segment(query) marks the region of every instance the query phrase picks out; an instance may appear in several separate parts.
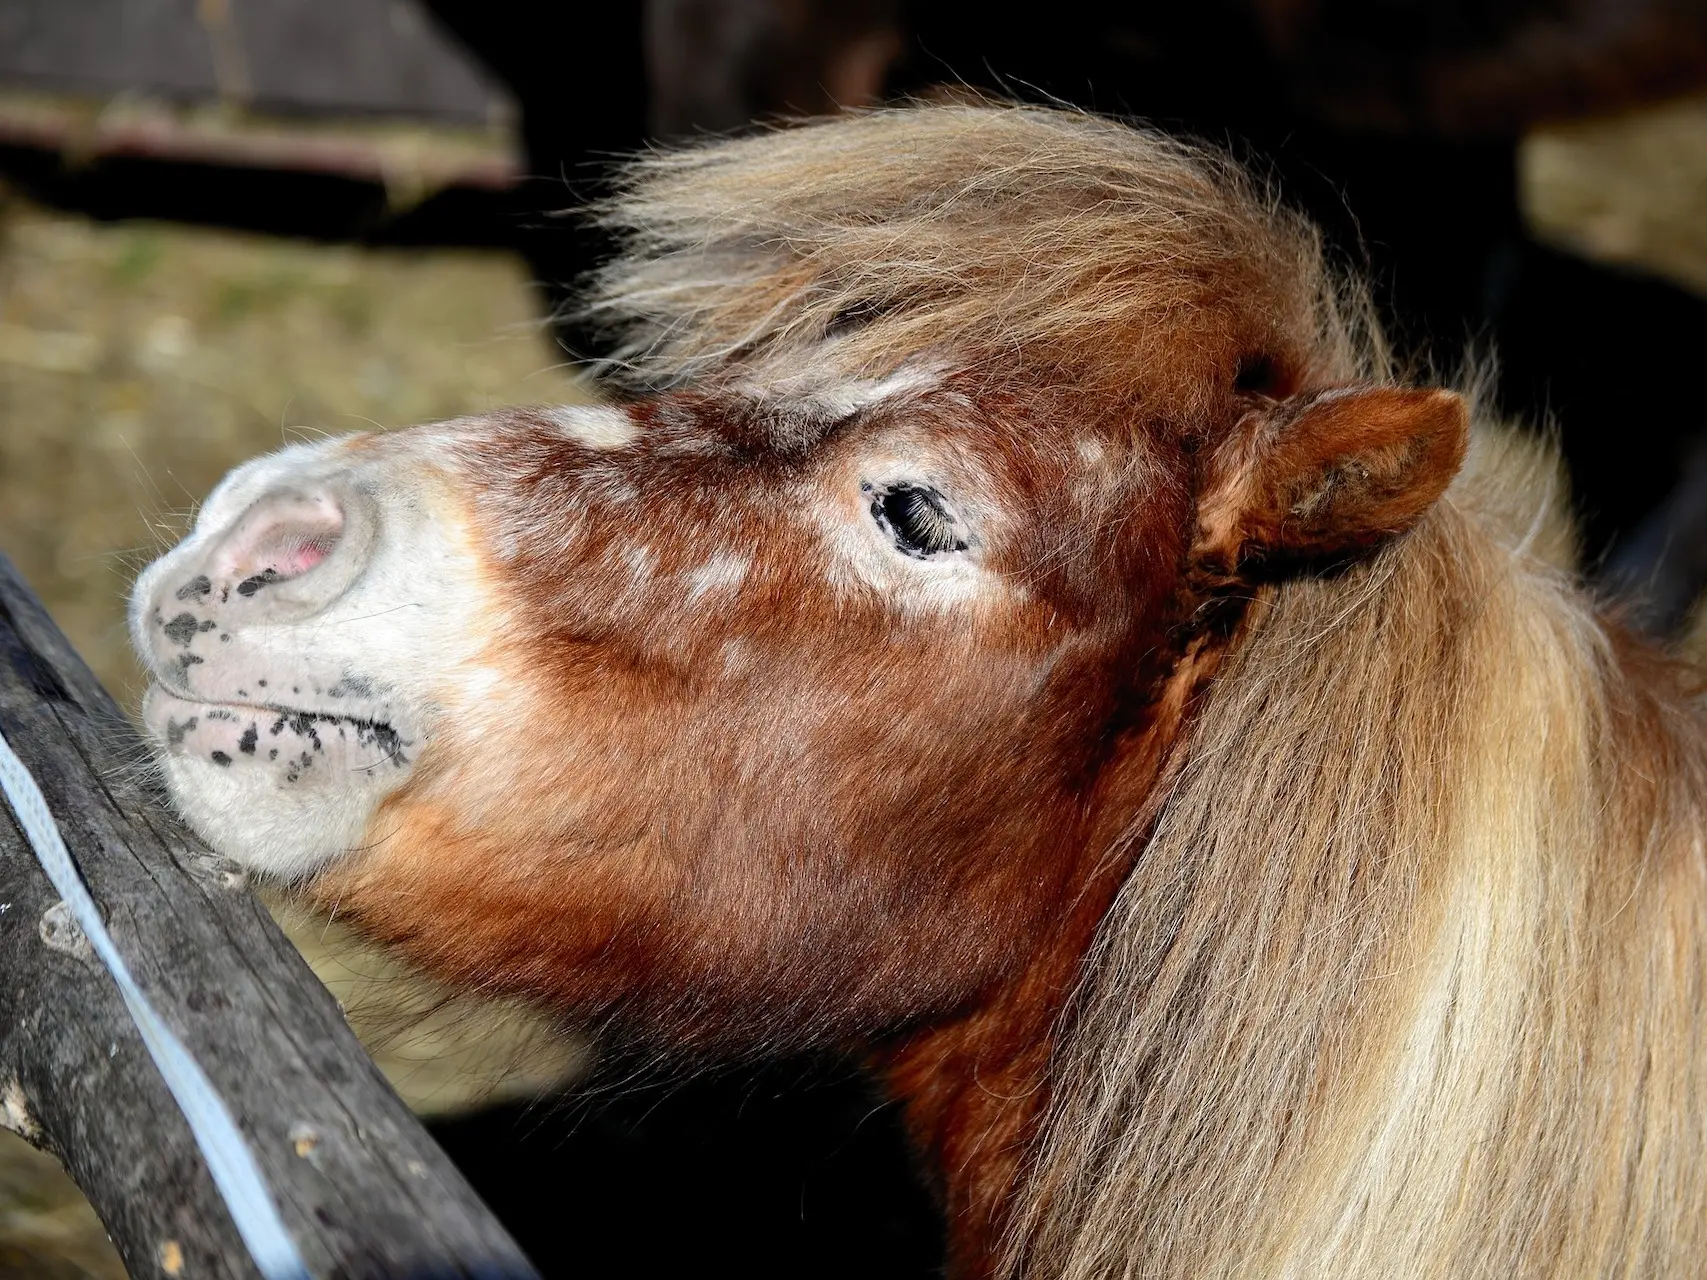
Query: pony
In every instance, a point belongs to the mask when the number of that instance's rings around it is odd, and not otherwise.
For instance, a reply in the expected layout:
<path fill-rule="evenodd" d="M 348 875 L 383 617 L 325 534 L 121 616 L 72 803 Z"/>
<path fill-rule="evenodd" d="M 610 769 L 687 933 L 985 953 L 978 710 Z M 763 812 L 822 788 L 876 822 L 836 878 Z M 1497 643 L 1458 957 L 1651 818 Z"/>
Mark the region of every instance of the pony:
<path fill-rule="evenodd" d="M 153 680 L 142 709 L 176 807 L 211 844 L 461 986 L 521 996 L 690 1062 L 827 1046 L 863 1055 L 897 1099 L 946 1210 L 954 1277 L 1680 1274 L 1707 1257 L 1707 1068 L 1703 1043 L 1706 737 L 1695 674 L 1621 627 L 1580 585 L 1558 463 L 1548 446 L 1484 420 L 1470 388 L 1421 385 L 1387 351 L 1363 289 L 1327 260 L 1313 227 L 1226 156 L 1104 118 L 1057 109 L 961 102 L 888 109 L 640 157 L 596 215 L 619 252 L 588 284 L 586 315 L 609 335 L 609 405 L 523 409 L 288 448 L 237 468 L 203 504 L 191 533 L 134 584 L 130 627 Z"/>

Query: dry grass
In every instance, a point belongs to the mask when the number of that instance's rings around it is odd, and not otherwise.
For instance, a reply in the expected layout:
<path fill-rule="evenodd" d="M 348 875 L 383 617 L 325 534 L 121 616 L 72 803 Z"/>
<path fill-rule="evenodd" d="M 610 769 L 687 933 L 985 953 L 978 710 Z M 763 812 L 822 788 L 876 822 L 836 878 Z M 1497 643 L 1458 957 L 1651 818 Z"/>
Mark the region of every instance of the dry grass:
<path fill-rule="evenodd" d="M 1540 132 L 1526 141 L 1520 152 L 1520 181 L 1526 216 L 1538 236 L 1593 259 L 1643 268 L 1707 294 L 1707 98 L 1685 99 L 1648 112 Z"/>
<path fill-rule="evenodd" d="M 51 1156 L 37 1152 L 9 1133 L 0 1133 L 0 1254 L 0 1280 L 124 1280 L 127 1273 L 86 1201 Z"/>

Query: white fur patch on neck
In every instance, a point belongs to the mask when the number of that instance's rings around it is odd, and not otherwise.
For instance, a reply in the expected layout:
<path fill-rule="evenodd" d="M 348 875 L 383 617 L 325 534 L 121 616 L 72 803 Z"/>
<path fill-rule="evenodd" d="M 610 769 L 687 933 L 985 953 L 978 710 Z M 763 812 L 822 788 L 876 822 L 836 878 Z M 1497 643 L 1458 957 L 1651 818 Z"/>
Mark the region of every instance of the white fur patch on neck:
<path fill-rule="evenodd" d="M 566 405 L 550 407 L 545 415 L 568 436 L 588 448 L 603 451 L 623 448 L 632 443 L 638 434 L 638 427 L 630 413 L 621 407 L 600 405 Z"/>
<path fill-rule="evenodd" d="M 751 566 L 751 556 L 725 552 L 719 552 L 702 565 L 686 574 L 688 588 L 686 598 L 689 604 L 697 603 L 703 596 L 715 591 L 734 591 L 739 589 Z"/>

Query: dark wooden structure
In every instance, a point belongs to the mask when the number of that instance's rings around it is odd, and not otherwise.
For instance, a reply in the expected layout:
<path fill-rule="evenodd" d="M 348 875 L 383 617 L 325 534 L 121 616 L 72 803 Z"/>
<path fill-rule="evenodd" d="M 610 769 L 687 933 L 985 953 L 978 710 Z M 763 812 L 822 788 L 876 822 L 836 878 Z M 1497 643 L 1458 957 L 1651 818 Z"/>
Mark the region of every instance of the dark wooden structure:
<path fill-rule="evenodd" d="M 320 1280 L 392 1277 L 530 1278 L 532 1266 L 372 1065 L 331 998 L 250 893 L 239 867 L 212 854 L 169 813 L 147 783 L 145 745 L 4 558 L 0 555 L 0 730 L 39 783 L 114 940 L 150 1001 L 201 1065 L 242 1129 L 310 1272 Z M 249 1277 L 257 1274 L 178 1108 L 152 1063 L 110 977 L 66 915 L 8 806 L 0 803 L 0 1122 L 57 1156 L 91 1200 L 133 1276 Z"/>

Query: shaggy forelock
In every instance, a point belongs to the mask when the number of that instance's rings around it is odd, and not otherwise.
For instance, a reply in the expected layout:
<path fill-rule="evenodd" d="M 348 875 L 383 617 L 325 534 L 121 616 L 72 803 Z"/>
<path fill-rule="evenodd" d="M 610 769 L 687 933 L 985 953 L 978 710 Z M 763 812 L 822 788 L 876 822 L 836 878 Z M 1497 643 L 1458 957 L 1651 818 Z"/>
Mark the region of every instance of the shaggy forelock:
<path fill-rule="evenodd" d="M 1380 358 L 1361 298 L 1332 278 L 1314 231 L 1220 153 L 1083 113 L 1032 107 L 953 104 L 869 112 L 795 129 L 653 153 L 630 163 L 617 194 L 594 215 L 618 240 L 622 253 L 593 278 L 583 315 L 611 337 L 610 373 L 647 390 L 721 376 L 784 386 L 809 366 L 826 378 L 882 376 L 929 351 L 963 368 L 982 367 L 1065 381 L 1126 402 L 1231 374 L 1231 368 L 1187 369 L 1196 354 L 1213 366 L 1253 354 L 1289 365 L 1302 379 L 1341 380 L 1367 372 Z"/>

